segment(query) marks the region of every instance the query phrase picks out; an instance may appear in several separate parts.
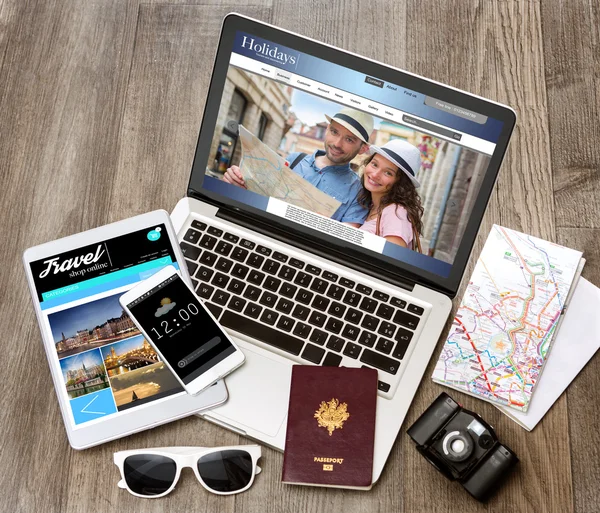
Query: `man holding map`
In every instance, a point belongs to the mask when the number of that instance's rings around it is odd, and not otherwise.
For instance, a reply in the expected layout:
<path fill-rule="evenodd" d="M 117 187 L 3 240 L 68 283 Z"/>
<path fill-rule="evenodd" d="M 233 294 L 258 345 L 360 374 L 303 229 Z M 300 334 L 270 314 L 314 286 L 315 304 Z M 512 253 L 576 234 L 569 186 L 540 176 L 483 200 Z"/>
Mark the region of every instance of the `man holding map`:
<path fill-rule="evenodd" d="M 287 160 L 295 173 L 320 190 L 341 203 L 330 219 L 348 223 L 364 224 L 368 210 L 357 203 L 357 196 L 361 188 L 360 179 L 350 166 L 350 162 L 359 154 L 365 153 L 369 148 L 368 140 L 374 125 L 373 117 L 366 113 L 349 108 L 344 108 L 332 117 L 325 116 L 329 122 L 324 139 L 324 150 L 319 150 L 295 162 L 301 154 L 295 153 L 288 155 Z M 231 166 L 224 175 L 224 181 L 233 185 L 247 188 L 239 167 Z"/>

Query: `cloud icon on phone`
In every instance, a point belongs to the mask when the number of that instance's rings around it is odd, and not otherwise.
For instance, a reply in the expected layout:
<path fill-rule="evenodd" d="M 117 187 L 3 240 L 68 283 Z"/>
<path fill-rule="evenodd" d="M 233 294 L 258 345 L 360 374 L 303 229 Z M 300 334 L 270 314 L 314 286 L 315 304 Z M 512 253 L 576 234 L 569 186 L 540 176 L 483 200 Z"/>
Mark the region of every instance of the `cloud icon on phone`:
<path fill-rule="evenodd" d="M 159 317 L 166 314 L 176 306 L 176 302 L 172 302 L 170 298 L 163 298 L 161 301 L 161 307 L 159 307 L 155 313 L 155 317 Z"/>

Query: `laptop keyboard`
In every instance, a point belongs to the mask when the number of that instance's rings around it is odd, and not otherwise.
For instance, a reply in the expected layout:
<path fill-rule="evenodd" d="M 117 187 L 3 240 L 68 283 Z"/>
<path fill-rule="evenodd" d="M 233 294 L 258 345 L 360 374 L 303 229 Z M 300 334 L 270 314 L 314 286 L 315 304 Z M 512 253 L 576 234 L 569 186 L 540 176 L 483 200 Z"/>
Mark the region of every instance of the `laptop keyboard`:
<path fill-rule="evenodd" d="M 396 389 L 398 372 L 425 311 L 423 307 L 410 302 L 410 298 L 397 297 L 290 256 L 258 243 L 194 219 L 180 243 L 196 293 L 224 327 L 263 342 L 289 355 L 295 362 L 334 366 L 366 366 L 378 370 L 380 395 L 389 397 Z"/>

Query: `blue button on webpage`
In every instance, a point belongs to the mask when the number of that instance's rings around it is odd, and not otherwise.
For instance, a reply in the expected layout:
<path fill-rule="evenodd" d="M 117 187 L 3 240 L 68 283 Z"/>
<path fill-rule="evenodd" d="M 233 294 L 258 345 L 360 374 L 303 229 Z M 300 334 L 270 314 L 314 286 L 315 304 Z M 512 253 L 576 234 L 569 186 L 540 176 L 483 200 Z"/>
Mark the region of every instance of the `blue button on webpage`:
<path fill-rule="evenodd" d="M 111 388 L 102 390 L 72 399 L 70 403 L 76 425 L 92 420 L 110 415 L 117 412 L 117 409 L 113 397 Z"/>

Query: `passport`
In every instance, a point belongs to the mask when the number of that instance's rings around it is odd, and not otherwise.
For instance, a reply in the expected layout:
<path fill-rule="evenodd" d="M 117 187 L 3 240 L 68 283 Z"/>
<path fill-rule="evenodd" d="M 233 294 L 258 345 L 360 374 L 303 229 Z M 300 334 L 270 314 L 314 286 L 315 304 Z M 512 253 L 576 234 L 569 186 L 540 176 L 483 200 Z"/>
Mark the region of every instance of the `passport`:
<path fill-rule="evenodd" d="M 289 484 L 370 489 L 372 482 L 377 393 L 377 370 L 365 368 L 325 367 L 297 365 L 292 370 L 290 396 L 282 477 L 282 481 Z"/>

